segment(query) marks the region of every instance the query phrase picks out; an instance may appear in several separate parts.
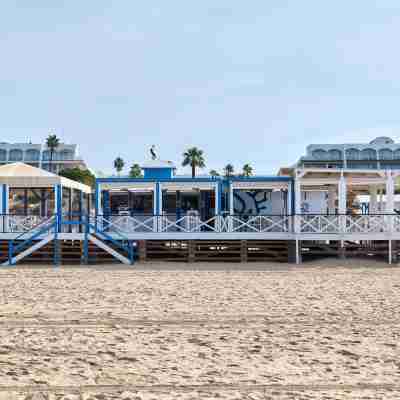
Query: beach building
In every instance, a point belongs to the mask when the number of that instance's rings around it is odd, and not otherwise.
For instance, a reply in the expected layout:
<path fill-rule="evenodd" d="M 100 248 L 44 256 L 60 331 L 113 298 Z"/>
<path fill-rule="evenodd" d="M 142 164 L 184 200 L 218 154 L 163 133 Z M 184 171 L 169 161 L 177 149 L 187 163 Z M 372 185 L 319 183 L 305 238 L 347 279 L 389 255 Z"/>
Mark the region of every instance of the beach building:
<path fill-rule="evenodd" d="M 41 225 L 55 223 L 53 242 L 59 247 L 71 249 L 69 254 L 75 253 L 77 262 L 90 262 L 92 254 L 99 250 L 127 264 L 138 258 L 142 260 L 219 261 L 286 261 L 299 263 L 303 260 L 324 256 L 349 257 L 353 256 L 384 257 L 391 262 L 400 256 L 400 204 L 397 193 L 400 186 L 400 169 L 395 168 L 396 146 L 390 138 L 377 138 L 371 145 L 382 163 L 383 146 L 392 152 L 392 164 L 377 164 L 377 160 L 360 160 L 364 162 L 373 161 L 375 167 L 336 160 L 337 165 L 296 163 L 293 167 L 283 168 L 275 176 L 227 177 L 198 176 L 194 178 L 177 174 L 173 162 L 153 159 L 142 164 L 143 178 L 120 177 L 98 178 L 92 195 L 91 188 L 79 186 L 51 173 L 22 164 L 17 164 L 0 167 L 0 185 L 9 185 L 11 177 L 20 180 L 2 191 L 5 197 L 2 219 L 2 240 L 11 240 L 16 242 L 2 252 L 5 262 L 12 262 L 25 258 L 19 252 L 22 238 L 36 250 L 46 235 L 37 233 Z M 30 167 L 35 180 L 24 177 Z M 58 259 L 63 259 L 63 251 L 58 251 Z M 360 145 L 358 150 L 360 155 L 365 149 Z M 93 196 L 93 201 L 80 200 Z"/>
<path fill-rule="evenodd" d="M 72 168 L 79 168 L 86 169 L 86 165 L 79 153 L 77 144 L 70 144 L 60 143 L 56 150 L 54 151 L 52 161 L 50 151 L 45 144 L 19 143 L 14 143 L 2 142 L 0 145 L 0 166 L 17 162 L 22 162 L 29 165 L 47 170 L 58 174 L 62 170 Z"/>

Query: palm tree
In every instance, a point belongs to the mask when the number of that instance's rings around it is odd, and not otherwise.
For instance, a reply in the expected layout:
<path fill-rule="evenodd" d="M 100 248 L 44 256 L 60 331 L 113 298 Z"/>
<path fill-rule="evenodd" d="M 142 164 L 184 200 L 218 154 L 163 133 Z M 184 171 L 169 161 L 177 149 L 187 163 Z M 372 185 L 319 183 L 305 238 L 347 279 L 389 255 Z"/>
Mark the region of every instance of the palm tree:
<path fill-rule="evenodd" d="M 213 169 L 209 171 L 209 175 L 213 177 L 216 177 L 221 175 L 215 170 Z"/>
<path fill-rule="evenodd" d="M 49 170 L 52 171 L 53 167 L 52 162 L 53 162 L 54 154 L 55 150 L 56 150 L 60 143 L 60 139 L 55 134 L 51 134 L 47 137 L 46 141 L 46 145 L 47 147 L 50 151 L 50 156 L 49 160 L 50 164 Z"/>
<path fill-rule="evenodd" d="M 114 161 L 114 167 L 116 170 L 119 177 L 120 175 L 120 173 L 124 167 L 125 163 L 121 157 L 117 157 Z"/>
<path fill-rule="evenodd" d="M 182 166 L 186 166 L 190 165 L 192 169 L 192 178 L 194 178 L 196 174 L 196 167 L 203 168 L 205 167 L 205 161 L 203 155 L 203 151 L 199 149 L 196 147 L 192 147 L 187 150 L 183 155 L 184 159 L 182 163 Z"/>
<path fill-rule="evenodd" d="M 243 175 L 243 176 L 248 177 L 252 176 L 253 174 L 253 169 L 250 164 L 246 163 L 243 167 L 242 169 Z"/>
<path fill-rule="evenodd" d="M 132 165 L 129 173 L 129 177 L 134 178 L 141 178 L 142 176 L 142 171 L 140 166 L 138 166 L 140 165 L 136 163 Z"/>
<path fill-rule="evenodd" d="M 224 171 L 225 177 L 229 177 L 233 175 L 234 171 L 234 166 L 231 164 L 229 163 L 224 167 Z"/>

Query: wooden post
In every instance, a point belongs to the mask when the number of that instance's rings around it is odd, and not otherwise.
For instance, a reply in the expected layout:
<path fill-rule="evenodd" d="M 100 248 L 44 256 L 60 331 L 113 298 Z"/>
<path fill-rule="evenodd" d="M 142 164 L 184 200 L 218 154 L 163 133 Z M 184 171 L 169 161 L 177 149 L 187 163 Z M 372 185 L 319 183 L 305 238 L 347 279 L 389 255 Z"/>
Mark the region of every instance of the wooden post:
<path fill-rule="evenodd" d="M 339 253 L 339 257 L 342 261 L 343 260 L 346 258 L 345 253 L 344 239 L 340 241 Z"/>
<path fill-rule="evenodd" d="M 189 240 L 188 243 L 188 262 L 190 263 L 194 263 L 195 261 L 195 241 L 193 240 Z"/>
<path fill-rule="evenodd" d="M 138 250 L 139 262 L 145 262 L 146 260 L 146 245 L 147 241 L 145 240 L 141 240 L 139 241 L 138 242 Z"/>
<path fill-rule="evenodd" d="M 241 240 L 241 262 L 243 263 L 247 263 L 248 259 L 248 247 L 247 240 Z"/>

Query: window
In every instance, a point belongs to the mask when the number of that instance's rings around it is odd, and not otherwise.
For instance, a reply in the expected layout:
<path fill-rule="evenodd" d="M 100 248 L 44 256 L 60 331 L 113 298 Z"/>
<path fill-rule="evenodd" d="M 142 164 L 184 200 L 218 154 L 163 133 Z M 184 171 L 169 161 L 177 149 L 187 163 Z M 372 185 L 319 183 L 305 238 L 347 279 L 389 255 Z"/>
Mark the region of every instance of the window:
<path fill-rule="evenodd" d="M 23 154 L 22 150 L 18 149 L 12 149 L 10 152 L 9 156 L 9 160 L 12 161 L 22 161 L 23 159 Z"/>
<path fill-rule="evenodd" d="M 312 157 L 317 160 L 326 160 L 327 158 L 327 153 L 326 151 L 321 149 L 317 149 L 312 152 Z"/>
<path fill-rule="evenodd" d="M 376 152 L 374 149 L 365 149 L 361 151 L 361 159 L 364 160 L 376 160 L 377 157 Z"/>
<path fill-rule="evenodd" d="M 398 160 L 400 160 L 400 149 L 396 149 L 393 153 L 393 159 Z"/>
<path fill-rule="evenodd" d="M 69 150 L 64 150 L 59 153 L 59 154 L 58 160 L 73 160 L 73 152 Z"/>
<path fill-rule="evenodd" d="M 359 150 L 354 148 L 349 148 L 351 149 L 347 149 L 345 153 L 346 155 L 346 159 L 349 160 L 359 160 L 360 158 L 360 152 Z"/>
<path fill-rule="evenodd" d="M 342 158 L 342 153 L 341 151 L 336 149 L 333 149 L 328 151 L 328 159 L 331 160 L 341 160 Z"/>
<path fill-rule="evenodd" d="M 379 159 L 382 160 L 392 160 L 393 158 L 393 154 L 392 150 L 388 149 L 382 149 L 380 150 L 379 151 Z"/>
<path fill-rule="evenodd" d="M 7 154 L 6 150 L 0 150 L 0 161 L 6 161 L 7 159 Z"/>
<path fill-rule="evenodd" d="M 43 153 L 42 159 L 45 161 L 51 160 L 50 159 L 50 152 L 49 150 L 45 150 Z"/>
<path fill-rule="evenodd" d="M 26 151 L 25 156 L 25 160 L 28 161 L 39 161 L 40 157 L 40 153 L 38 150 L 34 149 L 30 149 Z"/>

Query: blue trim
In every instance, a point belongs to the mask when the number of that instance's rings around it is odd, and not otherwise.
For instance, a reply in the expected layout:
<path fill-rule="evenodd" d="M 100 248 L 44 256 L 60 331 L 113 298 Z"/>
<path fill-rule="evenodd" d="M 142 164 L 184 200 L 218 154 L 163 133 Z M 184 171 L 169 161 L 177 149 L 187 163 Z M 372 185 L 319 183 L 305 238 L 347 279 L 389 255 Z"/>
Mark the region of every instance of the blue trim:
<path fill-rule="evenodd" d="M 197 182 L 214 182 L 222 179 L 221 177 L 199 178 L 198 177 L 194 178 L 172 178 L 168 179 L 162 178 L 158 179 L 152 178 L 153 179 L 145 178 L 121 178 L 113 177 L 111 178 L 97 178 L 96 181 L 98 183 L 109 183 L 116 182 L 125 183 L 130 182 L 134 183 L 143 182 L 186 182 L 190 183 Z"/>
<path fill-rule="evenodd" d="M 160 206 L 160 182 L 156 182 L 155 199 L 154 198 L 156 209 L 156 213 L 157 215 L 161 215 L 161 213 L 162 203 Z"/>
<path fill-rule="evenodd" d="M 58 240 L 58 231 L 57 227 L 59 226 L 58 215 L 56 217 L 55 227 L 56 227 L 54 234 L 54 266 L 56 267 L 60 265 L 60 261 L 61 257 L 60 252 L 60 244 Z"/>
<path fill-rule="evenodd" d="M 89 263 L 89 228 L 89 215 L 88 213 L 85 217 L 84 234 L 84 263 L 87 264 Z"/>
<path fill-rule="evenodd" d="M 7 197 L 8 186 L 7 184 L 3 184 L 2 187 L 2 212 L 3 214 L 7 214 L 7 210 L 8 196 Z"/>
<path fill-rule="evenodd" d="M 114 244 L 114 245 L 127 252 L 128 256 L 129 258 L 130 256 L 130 251 L 129 246 L 125 246 L 121 243 L 113 238 L 109 235 L 104 232 L 105 231 L 99 231 L 99 229 L 96 233 L 97 235 L 102 236 L 105 238 L 101 240 L 107 240 Z M 89 227 L 93 229 L 95 229 L 95 227 L 91 224 L 89 224 Z"/>
<path fill-rule="evenodd" d="M 60 232 L 61 232 L 62 224 L 62 186 L 59 184 L 55 186 L 55 191 L 57 202 L 56 216 L 57 220 L 57 231 Z"/>
<path fill-rule="evenodd" d="M 282 176 L 254 176 L 250 177 L 231 177 L 227 178 L 221 177 L 206 177 L 184 178 L 175 177 L 171 178 L 161 178 L 157 179 L 153 178 L 121 178 L 116 177 L 104 178 L 96 178 L 96 187 L 98 183 L 110 183 L 114 182 L 118 183 L 125 183 L 132 182 L 130 183 L 147 182 L 186 182 L 190 183 L 197 182 L 212 182 L 228 180 L 229 181 L 241 181 L 264 182 L 286 182 L 294 180 L 292 177 Z"/>
<path fill-rule="evenodd" d="M 97 216 L 99 213 L 98 202 L 100 191 L 99 183 L 99 179 L 100 178 L 96 179 L 95 190 L 95 199 L 94 197 L 95 205 L 95 215 Z"/>

